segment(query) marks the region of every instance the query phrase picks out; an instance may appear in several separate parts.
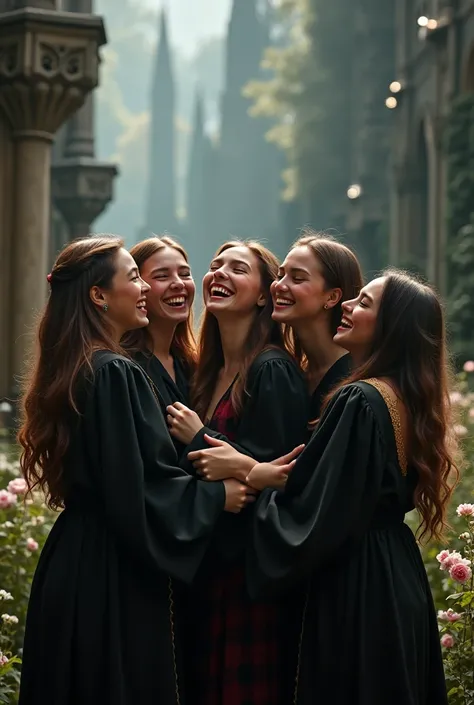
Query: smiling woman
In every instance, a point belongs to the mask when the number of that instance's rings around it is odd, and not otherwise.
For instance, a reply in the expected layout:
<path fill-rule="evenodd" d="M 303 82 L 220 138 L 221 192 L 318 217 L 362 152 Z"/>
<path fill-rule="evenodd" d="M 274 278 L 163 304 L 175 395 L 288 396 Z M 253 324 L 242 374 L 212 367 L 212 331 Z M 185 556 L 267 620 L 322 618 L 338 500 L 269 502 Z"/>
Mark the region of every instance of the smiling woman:
<path fill-rule="evenodd" d="M 139 267 L 141 277 L 148 285 L 147 297 L 148 327 L 129 333 L 123 340 L 124 345 L 153 381 L 160 394 L 164 406 L 178 402 L 189 405 L 189 389 L 191 376 L 195 368 L 196 358 L 196 346 L 194 337 L 192 308 L 195 295 L 195 287 L 186 251 L 179 243 L 169 236 L 149 238 L 135 245 L 130 252 Z M 175 445 L 179 455 L 183 452 L 184 445 L 176 438 Z"/>

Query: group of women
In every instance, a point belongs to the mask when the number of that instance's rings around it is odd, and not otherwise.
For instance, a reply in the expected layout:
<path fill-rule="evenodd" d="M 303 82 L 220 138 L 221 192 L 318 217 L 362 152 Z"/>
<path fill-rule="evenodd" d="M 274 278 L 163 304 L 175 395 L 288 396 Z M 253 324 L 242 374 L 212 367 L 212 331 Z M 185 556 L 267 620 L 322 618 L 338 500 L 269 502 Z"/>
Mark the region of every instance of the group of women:
<path fill-rule="evenodd" d="M 447 700 L 434 606 L 416 539 L 403 520 L 407 512 L 418 509 L 421 539 L 440 536 L 456 470 L 450 424 L 446 343 L 442 306 L 433 289 L 404 273 L 391 269 L 364 286 L 358 259 L 348 247 L 326 236 L 308 232 L 295 243 L 282 263 L 258 241 L 228 241 L 218 249 L 203 280 L 204 312 L 196 345 L 192 313 L 195 287 L 185 249 L 170 237 L 152 237 L 126 251 L 117 236 L 96 236 L 70 243 L 60 254 L 49 276 L 50 296 L 38 328 L 37 355 L 24 399 L 24 419 L 18 436 L 23 449 L 21 466 L 30 488 L 43 490 L 51 507 L 62 509 L 42 552 L 32 588 L 24 647 L 20 705 L 316 705 L 445 705 Z"/>

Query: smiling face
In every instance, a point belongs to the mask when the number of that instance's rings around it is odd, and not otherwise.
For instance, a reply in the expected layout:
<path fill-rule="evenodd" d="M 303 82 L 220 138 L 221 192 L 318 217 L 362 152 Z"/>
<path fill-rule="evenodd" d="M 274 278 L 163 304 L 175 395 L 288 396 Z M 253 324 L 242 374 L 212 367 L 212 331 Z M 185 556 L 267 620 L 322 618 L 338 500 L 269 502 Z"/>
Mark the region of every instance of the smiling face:
<path fill-rule="evenodd" d="M 187 320 L 191 312 L 195 294 L 195 285 L 191 273 L 190 267 L 182 253 L 172 247 L 164 246 L 148 258 L 141 266 L 141 276 L 150 288 L 147 294 L 147 307 L 150 321 L 161 320 L 171 321 L 177 324 Z"/>
<path fill-rule="evenodd" d="M 361 290 L 360 294 L 357 298 L 342 304 L 343 315 L 340 325 L 334 338 L 334 342 L 350 352 L 357 361 L 357 364 L 365 359 L 369 353 L 374 339 L 378 314 L 385 284 L 385 277 L 380 277 L 372 281 Z"/>
<path fill-rule="evenodd" d="M 244 315 L 255 311 L 257 307 L 264 307 L 266 299 L 262 292 L 262 281 L 258 257 L 247 247 L 243 245 L 230 247 L 214 258 L 210 265 L 208 273 L 203 277 L 203 296 L 206 309 L 217 317 L 228 313 Z"/>
<path fill-rule="evenodd" d="M 99 309 L 107 322 L 113 329 L 116 337 L 120 339 L 125 332 L 146 326 L 149 322 L 147 315 L 146 302 L 146 295 L 150 287 L 140 278 L 137 266 L 129 252 L 122 247 L 116 254 L 114 263 L 115 267 L 115 272 L 110 289 L 104 289 L 98 286 L 92 287 L 90 291 L 91 300 Z"/>
<path fill-rule="evenodd" d="M 297 246 L 290 251 L 279 269 L 278 279 L 271 286 L 271 292 L 274 306 L 273 319 L 282 322 L 291 324 L 318 316 L 325 308 L 330 309 L 340 301 L 341 289 L 328 289 L 317 258 L 312 250 L 307 246 Z"/>

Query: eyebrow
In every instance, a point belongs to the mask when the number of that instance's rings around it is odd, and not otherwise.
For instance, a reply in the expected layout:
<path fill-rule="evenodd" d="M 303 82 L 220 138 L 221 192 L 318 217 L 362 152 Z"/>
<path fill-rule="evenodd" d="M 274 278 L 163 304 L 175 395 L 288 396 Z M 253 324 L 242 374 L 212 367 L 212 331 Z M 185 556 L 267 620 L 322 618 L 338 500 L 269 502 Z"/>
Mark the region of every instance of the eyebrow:
<path fill-rule="evenodd" d="M 166 267 L 161 267 L 155 268 L 152 270 L 150 274 L 153 275 L 157 273 L 165 273 L 169 271 L 171 267 L 164 266 Z M 178 266 L 178 270 L 187 269 L 185 270 L 190 270 L 190 265 L 186 264 L 185 264 Z"/>
<path fill-rule="evenodd" d="M 131 276 L 132 274 L 136 276 L 139 276 L 139 272 L 137 267 L 135 266 L 130 269 L 128 273 L 128 276 Z"/>
<path fill-rule="evenodd" d="M 309 275 L 309 273 L 306 269 L 298 267 L 290 267 L 289 270 L 292 273 L 302 273 L 308 275 Z M 283 271 L 286 271 L 285 267 L 283 266 L 282 265 L 279 269 Z"/>
<path fill-rule="evenodd" d="M 246 267 L 250 270 L 251 265 L 248 263 L 242 260 L 236 259 L 234 259 L 230 261 L 231 266 L 232 265 L 241 265 Z M 222 258 L 214 258 L 216 259 L 212 260 L 211 264 L 219 264 L 223 262 Z"/>
<path fill-rule="evenodd" d="M 373 302 L 373 298 L 371 295 L 364 291 L 361 291 L 360 293 L 360 297 L 361 299 L 366 298 L 370 301 Z"/>

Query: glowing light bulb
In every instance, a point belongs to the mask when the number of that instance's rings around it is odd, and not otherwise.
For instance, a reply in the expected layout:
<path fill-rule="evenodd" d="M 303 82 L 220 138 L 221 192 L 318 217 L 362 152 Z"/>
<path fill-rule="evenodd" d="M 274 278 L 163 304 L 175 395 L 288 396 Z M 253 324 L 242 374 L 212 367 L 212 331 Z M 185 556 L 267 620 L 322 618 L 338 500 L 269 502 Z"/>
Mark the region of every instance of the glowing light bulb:
<path fill-rule="evenodd" d="M 420 16 L 417 21 L 418 26 L 421 27 L 425 27 L 428 25 L 429 19 L 425 16 Z"/>
<path fill-rule="evenodd" d="M 358 184 L 353 184 L 348 188 L 347 193 L 347 197 L 351 200 L 355 200 L 361 196 L 362 192 L 362 187 Z"/>
<path fill-rule="evenodd" d="M 391 96 L 392 97 L 388 97 L 385 102 L 386 107 L 390 109 L 394 109 L 397 107 L 398 103 L 397 99 L 395 97 Z"/>
<path fill-rule="evenodd" d="M 390 85 L 389 87 L 391 92 L 394 93 L 399 93 L 402 89 L 402 84 L 398 81 L 393 81 Z"/>
<path fill-rule="evenodd" d="M 427 24 L 426 26 L 428 30 L 433 30 L 437 28 L 438 24 L 437 20 L 433 19 L 429 19 Z"/>

